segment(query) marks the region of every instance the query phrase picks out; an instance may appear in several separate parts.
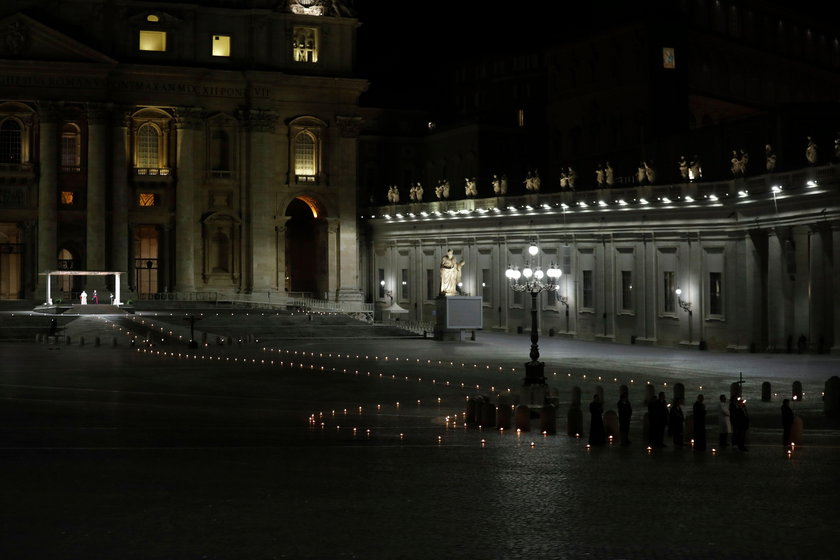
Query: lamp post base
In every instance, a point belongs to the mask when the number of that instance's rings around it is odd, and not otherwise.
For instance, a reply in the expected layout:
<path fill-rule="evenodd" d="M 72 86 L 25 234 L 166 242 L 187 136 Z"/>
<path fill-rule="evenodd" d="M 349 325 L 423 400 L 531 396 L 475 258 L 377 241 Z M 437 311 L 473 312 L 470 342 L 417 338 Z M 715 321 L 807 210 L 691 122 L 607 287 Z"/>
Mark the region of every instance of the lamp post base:
<path fill-rule="evenodd" d="M 538 385 L 546 385 L 546 381 L 544 373 L 544 362 L 532 361 L 525 364 L 526 375 L 523 381 L 523 386 Z"/>

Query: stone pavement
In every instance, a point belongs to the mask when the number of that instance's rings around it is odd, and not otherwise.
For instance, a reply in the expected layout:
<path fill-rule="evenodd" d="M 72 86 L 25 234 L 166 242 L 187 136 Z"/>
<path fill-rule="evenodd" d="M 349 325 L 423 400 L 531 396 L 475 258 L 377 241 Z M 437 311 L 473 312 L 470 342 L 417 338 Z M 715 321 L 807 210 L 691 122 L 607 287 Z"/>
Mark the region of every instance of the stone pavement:
<path fill-rule="evenodd" d="M 315 317 L 299 328 L 291 317 L 237 313 L 203 323 L 237 342 L 189 349 L 185 342 L 183 312 L 83 318 L 65 327 L 74 337 L 116 337 L 118 346 L 0 342 L 0 492 L 0 558 L 490 558 L 834 558 L 840 433 L 821 419 L 818 391 L 840 362 L 832 356 L 719 354 L 541 338 L 539 342 L 549 380 L 562 397 L 557 431 L 563 434 L 571 387 L 580 386 L 587 404 L 596 386 L 603 386 L 610 409 L 621 383 L 631 385 L 633 445 L 588 449 L 584 439 L 463 427 L 461 418 L 468 396 L 518 388 L 530 343 L 527 335 L 480 333 L 476 342 L 440 342 L 375 330 L 355 339 L 345 323 Z M 701 386 L 707 397 L 725 391 L 741 371 L 754 420 L 749 451 L 647 450 L 640 434 L 644 382 L 669 393 L 676 381 L 685 383 L 688 404 Z M 805 443 L 789 457 L 782 446 L 777 407 L 795 379 L 805 385 L 805 400 L 793 406 L 805 419 Z M 761 403 L 757 395 L 766 379 L 778 394 L 771 403 Z M 716 442 L 714 399 L 709 399 L 709 443 Z"/>

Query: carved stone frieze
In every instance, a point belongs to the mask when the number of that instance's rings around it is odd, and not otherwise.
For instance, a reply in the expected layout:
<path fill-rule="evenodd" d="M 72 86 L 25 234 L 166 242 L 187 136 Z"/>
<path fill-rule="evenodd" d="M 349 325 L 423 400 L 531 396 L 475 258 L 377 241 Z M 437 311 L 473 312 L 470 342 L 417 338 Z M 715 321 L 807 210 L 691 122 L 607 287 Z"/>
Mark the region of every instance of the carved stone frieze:
<path fill-rule="evenodd" d="M 175 128 L 181 130 L 200 130 L 204 124 L 204 113 L 201 107 L 188 107 L 176 107 L 174 111 L 175 119 Z"/>
<path fill-rule="evenodd" d="M 255 109 L 245 109 L 239 111 L 238 115 L 243 127 L 247 130 L 255 132 L 275 132 L 279 117 L 275 112 L 269 110 Z"/>

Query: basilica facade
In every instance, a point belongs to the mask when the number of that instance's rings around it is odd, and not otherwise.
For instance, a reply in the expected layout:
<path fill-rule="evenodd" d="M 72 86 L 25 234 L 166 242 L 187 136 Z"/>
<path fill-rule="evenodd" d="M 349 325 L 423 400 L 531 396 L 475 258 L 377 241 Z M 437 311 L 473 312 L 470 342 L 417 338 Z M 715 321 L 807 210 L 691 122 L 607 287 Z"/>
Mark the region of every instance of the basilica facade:
<path fill-rule="evenodd" d="M 359 127 L 358 100 L 368 83 L 354 77 L 357 20 L 338 3 L 209 1 L 194 4 L 71 0 L 66 2 L 10 1 L 0 8 L 0 217 L 0 298 L 45 300 L 45 272 L 58 270 L 121 271 L 123 300 L 170 292 L 190 297 L 207 291 L 245 296 L 307 292 L 331 299 L 360 300 L 356 223 L 356 146 Z M 115 289 L 96 276 L 68 276 L 51 291 L 73 300 L 83 288 Z"/>

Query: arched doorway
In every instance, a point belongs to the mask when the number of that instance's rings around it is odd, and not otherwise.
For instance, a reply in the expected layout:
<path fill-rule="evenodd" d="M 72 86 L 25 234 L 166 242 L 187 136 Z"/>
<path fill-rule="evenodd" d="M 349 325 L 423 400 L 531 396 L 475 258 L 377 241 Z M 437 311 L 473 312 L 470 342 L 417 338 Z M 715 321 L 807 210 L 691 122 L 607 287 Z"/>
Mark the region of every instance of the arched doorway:
<path fill-rule="evenodd" d="M 17 225 L 12 223 L 0 223 L 0 299 L 18 299 L 22 298 L 21 289 L 22 285 L 21 280 L 22 273 L 21 268 L 21 258 L 23 251 L 21 231 Z"/>
<path fill-rule="evenodd" d="M 327 288 L 327 254 L 326 223 L 321 210 L 316 201 L 307 197 L 300 197 L 293 200 L 286 209 L 285 215 L 289 218 L 285 229 L 286 291 L 294 293 L 306 293 L 316 298 L 323 298 Z"/>
<path fill-rule="evenodd" d="M 76 276 L 58 276 L 57 296 L 69 302 L 74 297 L 73 293 L 81 290 L 80 285 L 80 277 Z M 66 248 L 62 248 L 59 252 L 58 257 L 58 270 L 66 271 L 79 270 L 79 263 L 73 252 Z"/>

